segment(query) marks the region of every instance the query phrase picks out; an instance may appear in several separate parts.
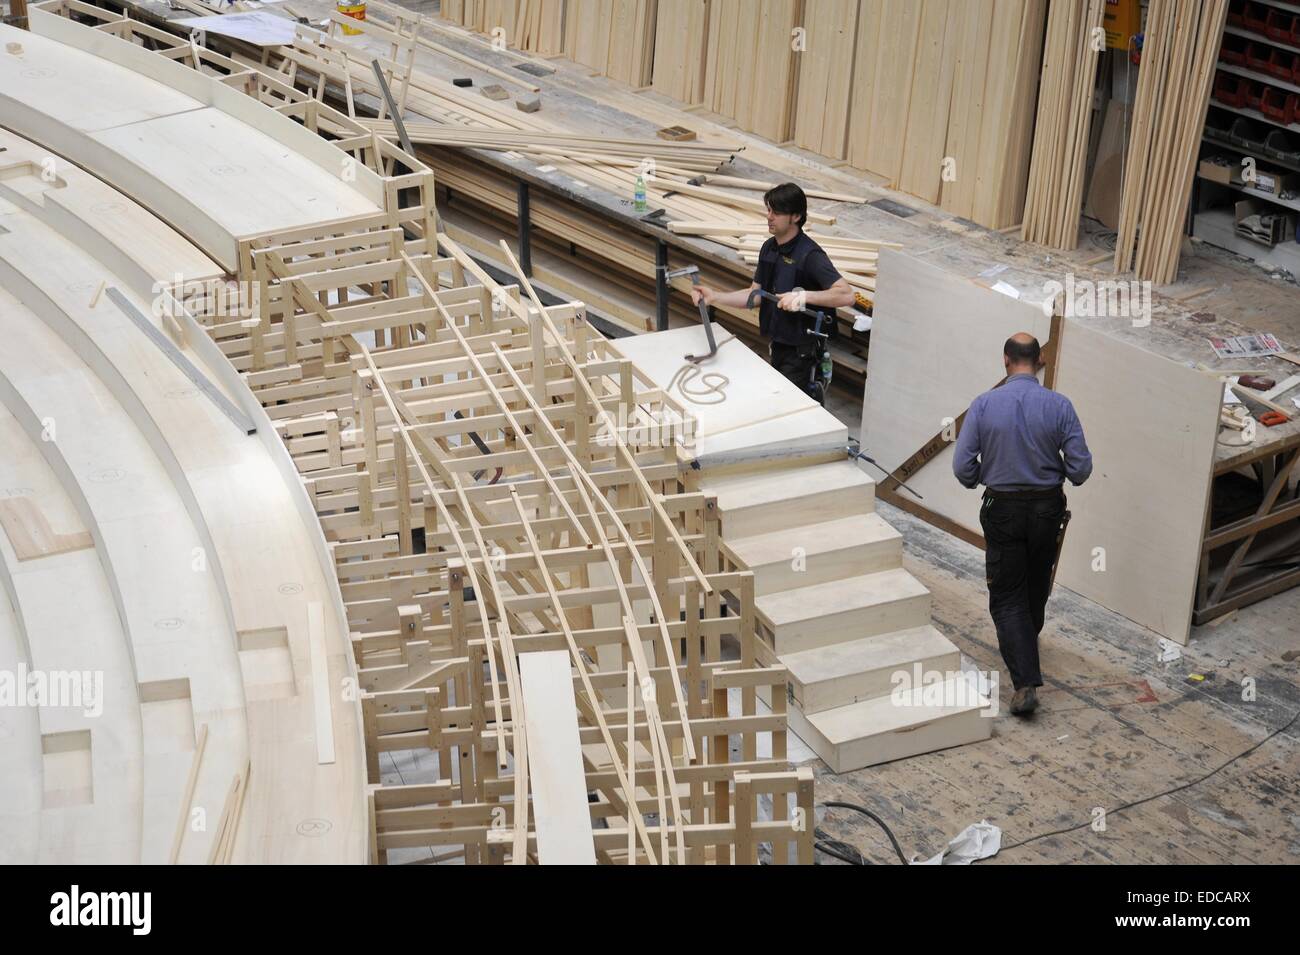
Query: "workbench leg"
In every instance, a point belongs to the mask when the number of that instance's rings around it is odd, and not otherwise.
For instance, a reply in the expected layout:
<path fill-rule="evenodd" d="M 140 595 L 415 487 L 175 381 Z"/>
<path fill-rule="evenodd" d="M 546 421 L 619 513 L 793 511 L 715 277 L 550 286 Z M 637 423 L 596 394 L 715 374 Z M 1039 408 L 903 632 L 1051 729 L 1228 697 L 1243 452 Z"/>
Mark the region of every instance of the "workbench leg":
<path fill-rule="evenodd" d="M 517 215 L 519 263 L 524 275 L 531 278 L 532 274 L 531 253 L 531 230 L 529 185 L 526 181 L 520 180 L 517 186 Z"/>
<path fill-rule="evenodd" d="M 664 331 L 668 329 L 669 289 L 666 278 L 668 266 L 668 248 L 666 242 L 657 239 L 656 253 L 656 331 Z"/>

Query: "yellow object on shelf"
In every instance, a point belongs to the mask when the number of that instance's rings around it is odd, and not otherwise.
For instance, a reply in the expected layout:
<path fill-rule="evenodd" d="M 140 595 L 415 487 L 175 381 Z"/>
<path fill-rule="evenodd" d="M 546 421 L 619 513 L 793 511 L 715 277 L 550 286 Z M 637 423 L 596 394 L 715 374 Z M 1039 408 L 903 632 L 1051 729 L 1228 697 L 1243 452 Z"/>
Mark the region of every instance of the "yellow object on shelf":
<path fill-rule="evenodd" d="M 336 5 L 337 12 L 345 16 L 362 21 L 366 20 L 366 2 L 349 3 L 340 1 Z M 344 35 L 354 36 L 359 35 L 364 31 L 350 28 L 345 25 L 342 28 Z"/>

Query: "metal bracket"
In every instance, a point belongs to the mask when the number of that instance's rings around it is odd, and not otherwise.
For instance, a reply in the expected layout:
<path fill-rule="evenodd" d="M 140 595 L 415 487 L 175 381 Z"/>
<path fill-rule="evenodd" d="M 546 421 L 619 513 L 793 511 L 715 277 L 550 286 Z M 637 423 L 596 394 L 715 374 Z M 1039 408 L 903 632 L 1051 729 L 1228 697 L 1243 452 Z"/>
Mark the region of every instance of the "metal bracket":
<path fill-rule="evenodd" d="M 107 288 L 107 296 L 168 358 L 176 367 L 246 435 L 255 434 L 257 429 L 250 419 L 194 365 L 158 327 L 132 304 L 118 288 Z"/>

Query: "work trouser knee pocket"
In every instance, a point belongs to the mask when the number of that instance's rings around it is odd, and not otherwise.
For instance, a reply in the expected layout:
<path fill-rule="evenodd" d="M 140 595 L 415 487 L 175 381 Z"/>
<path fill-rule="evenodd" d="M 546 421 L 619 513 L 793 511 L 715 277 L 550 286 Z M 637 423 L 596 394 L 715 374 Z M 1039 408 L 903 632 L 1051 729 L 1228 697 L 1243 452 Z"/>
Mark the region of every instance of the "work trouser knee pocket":
<path fill-rule="evenodd" d="M 1001 549 L 994 546 L 989 546 L 986 542 L 985 559 L 986 583 L 991 590 L 997 581 L 998 573 L 1001 568 L 1002 558 L 1002 554 Z"/>

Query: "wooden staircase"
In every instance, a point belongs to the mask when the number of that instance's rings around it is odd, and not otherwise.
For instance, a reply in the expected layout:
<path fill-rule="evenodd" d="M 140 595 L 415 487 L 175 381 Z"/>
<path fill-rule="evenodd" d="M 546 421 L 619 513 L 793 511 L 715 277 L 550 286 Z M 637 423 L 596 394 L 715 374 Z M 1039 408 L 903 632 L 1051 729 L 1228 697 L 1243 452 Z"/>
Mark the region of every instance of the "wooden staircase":
<path fill-rule="evenodd" d="M 874 511 L 874 481 L 849 460 L 811 463 L 793 459 L 784 467 L 734 475 L 701 476 L 699 489 L 717 497 L 725 552 L 737 566 L 754 571 L 762 662 L 789 668 L 790 725 L 837 773 L 990 737 L 992 721 L 981 713 L 989 704 L 960 671 L 960 651 L 930 624 L 931 599 L 928 590 L 901 566 L 902 536 Z"/>

